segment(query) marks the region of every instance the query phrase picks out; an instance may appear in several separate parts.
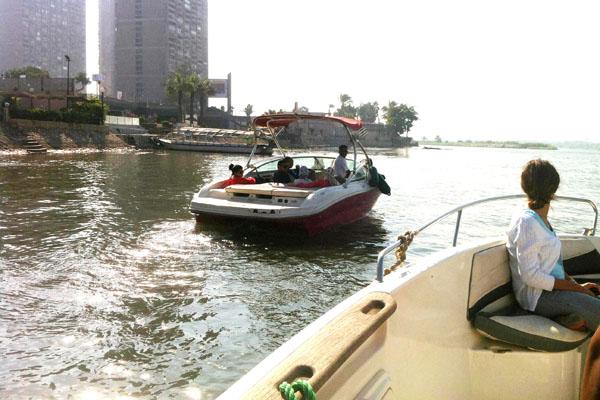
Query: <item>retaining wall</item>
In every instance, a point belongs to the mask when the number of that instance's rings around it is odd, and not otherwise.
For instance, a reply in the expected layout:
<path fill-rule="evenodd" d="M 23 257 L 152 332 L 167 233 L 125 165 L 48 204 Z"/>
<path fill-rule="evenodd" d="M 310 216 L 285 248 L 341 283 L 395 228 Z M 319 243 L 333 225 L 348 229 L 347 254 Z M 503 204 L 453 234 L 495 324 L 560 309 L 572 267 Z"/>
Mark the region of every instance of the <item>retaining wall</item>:
<path fill-rule="evenodd" d="M 60 122 L 48 121 L 40 121 L 17 119 L 10 119 L 7 124 L 13 133 L 12 138 L 17 141 L 21 133 L 21 140 L 28 133 L 35 134 L 36 138 L 45 146 L 52 149 L 63 149 L 86 148 L 106 149 L 111 148 L 128 147 L 125 141 L 110 131 L 108 126 L 84 124 L 72 124 Z"/>

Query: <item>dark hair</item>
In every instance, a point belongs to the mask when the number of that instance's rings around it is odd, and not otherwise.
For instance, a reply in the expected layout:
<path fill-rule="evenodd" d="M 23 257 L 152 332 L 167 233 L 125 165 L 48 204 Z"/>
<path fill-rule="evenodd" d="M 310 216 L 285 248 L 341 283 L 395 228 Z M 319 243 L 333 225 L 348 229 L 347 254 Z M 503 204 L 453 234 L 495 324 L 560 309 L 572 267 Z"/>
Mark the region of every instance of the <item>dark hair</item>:
<path fill-rule="evenodd" d="M 287 156 L 277 162 L 277 165 L 278 167 L 285 164 L 290 163 L 293 165 L 293 159 L 291 157 Z"/>
<path fill-rule="evenodd" d="M 347 150 L 348 148 L 348 146 L 346 145 L 341 145 L 338 147 L 338 151 L 341 151 L 343 149 Z"/>
<path fill-rule="evenodd" d="M 239 171 L 243 171 L 243 167 L 241 165 L 237 165 L 231 164 L 229 166 L 229 170 L 234 174 Z"/>
<path fill-rule="evenodd" d="M 523 170 L 521 176 L 521 187 L 528 197 L 528 204 L 531 209 L 536 210 L 541 208 L 551 201 L 560 183 L 560 177 L 556 169 L 549 161 L 538 159 L 527 162 Z"/>

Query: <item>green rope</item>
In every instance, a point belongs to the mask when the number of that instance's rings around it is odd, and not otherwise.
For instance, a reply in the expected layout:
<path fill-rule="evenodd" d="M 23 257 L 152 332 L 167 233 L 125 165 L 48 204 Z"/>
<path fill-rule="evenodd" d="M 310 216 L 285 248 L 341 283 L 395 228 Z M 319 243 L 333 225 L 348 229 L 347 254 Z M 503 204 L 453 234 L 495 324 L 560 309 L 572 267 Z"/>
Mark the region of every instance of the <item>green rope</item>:
<path fill-rule="evenodd" d="M 284 381 L 279 387 L 280 392 L 284 400 L 296 400 L 295 393 L 296 391 L 300 391 L 302 394 L 302 399 L 311 400 L 317 400 L 316 395 L 312 387 L 308 381 L 304 380 L 296 380 L 292 385 Z"/>

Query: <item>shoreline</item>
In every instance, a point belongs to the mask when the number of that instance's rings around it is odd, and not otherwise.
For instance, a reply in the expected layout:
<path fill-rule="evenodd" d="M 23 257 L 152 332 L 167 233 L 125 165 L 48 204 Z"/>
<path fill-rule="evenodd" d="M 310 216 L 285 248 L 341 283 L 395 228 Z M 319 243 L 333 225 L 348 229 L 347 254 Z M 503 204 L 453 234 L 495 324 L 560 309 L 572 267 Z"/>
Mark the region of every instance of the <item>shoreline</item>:
<path fill-rule="evenodd" d="M 143 151 L 148 149 L 143 149 L 137 148 L 133 146 L 124 146 L 122 147 L 115 147 L 102 149 L 96 148 L 89 148 L 83 147 L 79 148 L 59 149 L 47 149 L 46 153 L 30 153 L 24 149 L 20 149 L 0 150 L 0 156 L 33 155 L 65 154 L 82 154 L 105 153 L 122 153 Z"/>
<path fill-rule="evenodd" d="M 463 147 L 495 148 L 516 149 L 550 150 L 558 150 L 558 147 L 552 144 L 541 143 L 506 141 L 448 141 L 442 142 L 426 141 L 419 142 L 420 147 L 427 146 Z"/>

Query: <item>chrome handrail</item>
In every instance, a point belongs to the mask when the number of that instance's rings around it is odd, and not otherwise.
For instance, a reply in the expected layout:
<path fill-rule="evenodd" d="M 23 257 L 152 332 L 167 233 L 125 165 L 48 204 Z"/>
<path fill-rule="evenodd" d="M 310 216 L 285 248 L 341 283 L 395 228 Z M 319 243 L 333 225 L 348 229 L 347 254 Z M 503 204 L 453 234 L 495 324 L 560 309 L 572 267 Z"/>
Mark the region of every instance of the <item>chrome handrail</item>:
<path fill-rule="evenodd" d="M 465 204 L 451 210 L 432 220 L 413 232 L 415 236 L 430 226 L 452 214 L 457 213 L 457 219 L 453 239 L 453 247 L 456 247 L 459 229 L 462 215 L 462 211 L 466 208 L 476 205 L 493 201 L 523 198 L 527 196 L 523 194 L 517 194 L 515 195 L 509 195 L 487 198 Z M 380 282 L 383 282 L 384 270 L 383 261 L 386 256 L 400 246 L 404 241 L 398 240 L 379 252 L 377 262 L 377 275 L 376 279 Z M 591 236 L 595 235 L 598 218 L 598 210 L 596 204 L 592 201 L 588 199 L 564 196 L 555 196 L 553 200 L 565 200 L 577 202 L 586 203 L 590 205 L 595 213 L 594 224 L 592 230 L 586 230 Z"/>

